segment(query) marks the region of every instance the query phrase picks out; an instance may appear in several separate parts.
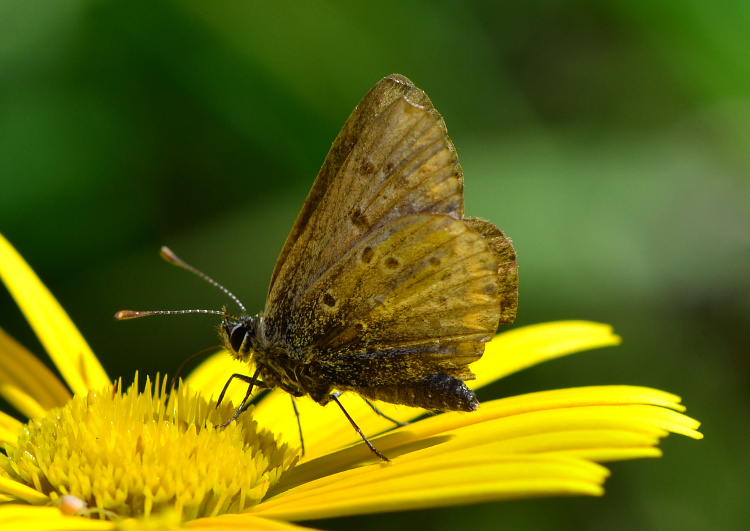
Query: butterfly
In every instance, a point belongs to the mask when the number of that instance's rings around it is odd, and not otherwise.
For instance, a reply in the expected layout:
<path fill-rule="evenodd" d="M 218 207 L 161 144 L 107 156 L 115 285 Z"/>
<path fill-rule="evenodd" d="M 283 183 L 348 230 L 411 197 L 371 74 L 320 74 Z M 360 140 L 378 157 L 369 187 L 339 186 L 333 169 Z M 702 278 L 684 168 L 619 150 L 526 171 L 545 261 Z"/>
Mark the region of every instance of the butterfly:
<path fill-rule="evenodd" d="M 479 358 L 500 324 L 513 322 L 517 307 L 517 264 L 512 242 L 490 221 L 464 217 L 463 173 L 443 120 L 425 93 L 405 77 L 394 73 L 376 84 L 351 113 L 331 148 L 281 252 L 272 275 L 264 311 L 250 316 L 234 295 L 163 248 L 162 256 L 200 275 L 224 290 L 244 311 L 240 318 L 226 312 L 199 311 L 224 315 L 219 331 L 222 344 L 233 357 L 256 367 L 252 376 L 232 375 L 219 398 L 219 403 L 233 378 L 248 382 L 247 394 L 232 420 L 238 415 L 254 388 L 280 388 L 294 397 L 308 396 L 321 405 L 336 402 L 370 449 L 384 460 L 388 459 L 377 451 L 337 400 L 341 392 L 354 392 L 366 399 L 442 411 L 472 411 L 478 408 L 477 398 L 464 382 L 475 377 L 468 366 Z M 171 312 L 138 312 L 125 310 L 115 316 L 122 319 Z"/>

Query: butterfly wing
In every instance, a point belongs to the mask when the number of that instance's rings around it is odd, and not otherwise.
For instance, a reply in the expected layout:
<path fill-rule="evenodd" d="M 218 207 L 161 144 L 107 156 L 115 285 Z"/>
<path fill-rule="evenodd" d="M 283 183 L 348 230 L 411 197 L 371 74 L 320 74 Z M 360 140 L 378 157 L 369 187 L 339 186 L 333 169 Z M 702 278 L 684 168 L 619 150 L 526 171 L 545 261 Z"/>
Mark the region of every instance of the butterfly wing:
<path fill-rule="evenodd" d="M 509 295 L 505 304 L 500 294 L 514 292 L 515 259 L 510 243 L 493 224 L 479 220 L 463 220 L 463 174 L 443 121 L 425 94 L 402 76 L 393 75 L 379 82 L 355 109 L 336 140 L 286 242 L 272 276 L 263 322 L 263 334 L 269 343 L 280 344 L 309 369 L 311 380 L 327 383 L 341 390 L 352 389 L 372 398 L 388 399 L 396 391 L 412 395 L 398 402 L 433 407 L 417 400 L 445 382 L 417 389 L 425 379 L 438 374 L 459 382 L 474 377 L 466 365 L 479 358 L 500 321 L 511 322 L 515 312 L 515 299 Z"/>

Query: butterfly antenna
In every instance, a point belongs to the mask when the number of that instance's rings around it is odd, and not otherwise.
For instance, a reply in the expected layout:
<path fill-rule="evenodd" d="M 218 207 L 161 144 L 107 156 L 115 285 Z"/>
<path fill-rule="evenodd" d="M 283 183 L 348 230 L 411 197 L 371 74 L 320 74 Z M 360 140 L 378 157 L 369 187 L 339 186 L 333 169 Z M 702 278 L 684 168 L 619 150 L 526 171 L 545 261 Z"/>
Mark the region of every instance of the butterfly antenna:
<path fill-rule="evenodd" d="M 236 316 L 229 314 L 225 311 L 200 309 L 190 309 L 188 310 L 161 310 L 145 311 L 125 310 L 117 311 L 114 317 L 117 320 L 124 320 L 137 318 L 154 315 L 169 315 L 192 314 L 196 313 L 201 314 L 206 314 L 217 315 L 230 318 L 239 322 L 243 320 Z"/>
<path fill-rule="evenodd" d="M 221 310 L 196 309 L 178 310 L 154 310 L 146 311 L 124 310 L 119 311 L 113 316 L 117 320 L 124 320 L 137 318 L 154 315 L 207 314 L 212 315 L 217 315 L 235 320 L 241 322 L 242 318 L 236 316 L 228 313 L 226 306 Z M 167 246 L 161 248 L 160 253 L 163 259 L 172 264 L 187 270 L 208 282 L 219 289 L 232 299 L 240 308 L 245 316 L 248 312 L 235 295 L 207 275 L 186 263 L 171 251 Z"/>
<path fill-rule="evenodd" d="M 165 261 L 182 268 L 201 278 L 220 290 L 233 300 L 240 308 L 244 314 L 247 314 L 247 310 L 235 295 L 226 288 L 210 277 L 201 271 L 190 265 L 177 256 L 172 250 L 165 246 L 163 246 L 160 251 L 160 255 Z M 223 315 L 227 314 L 224 312 L 218 312 Z"/>

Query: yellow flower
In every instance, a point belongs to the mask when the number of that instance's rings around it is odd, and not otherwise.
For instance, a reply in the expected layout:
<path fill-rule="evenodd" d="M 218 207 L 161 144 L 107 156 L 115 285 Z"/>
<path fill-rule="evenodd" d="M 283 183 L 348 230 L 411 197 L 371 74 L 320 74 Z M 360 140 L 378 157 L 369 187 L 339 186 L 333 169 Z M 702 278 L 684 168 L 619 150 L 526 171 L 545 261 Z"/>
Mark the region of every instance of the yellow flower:
<path fill-rule="evenodd" d="M 0 274 L 74 395 L 42 364 L 9 336 L 0 330 L 0 394 L 29 420 L 25 425 L 0 411 L 0 439 L 6 451 L 0 459 L 0 528 L 52 529 L 251 528 L 272 530 L 297 528 L 291 521 L 539 496 L 601 495 L 608 472 L 599 462 L 659 456 L 658 441 L 671 431 L 699 439 L 698 422 L 685 416 L 678 396 L 654 389 L 625 386 L 590 387 L 542 392 L 485 402 L 477 412 L 430 415 L 398 429 L 355 396 L 342 396 L 342 403 L 368 434 L 382 433 L 370 439 L 392 462 L 385 465 L 367 449 L 338 409 L 298 400 L 307 454 L 298 456 L 299 435 L 287 394 L 273 391 L 226 429 L 213 429 L 232 409 L 228 403 L 219 408 L 205 396 L 215 396 L 230 373 L 247 371 L 225 354 L 210 359 L 187 378 L 187 385 L 168 395 L 165 383 L 147 381 L 145 391 L 138 392 L 138 381 L 125 393 L 121 383 L 113 384 L 66 314 L 15 250 L 0 235 Z M 560 322 L 522 328 L 501 334 L 488 344 L 484 357 L 472 367 L 478 378 L 469 385 L 475 388 L 542 361 L 591 348 L 620 343 L 607 325 L 584 322 Z M 385 414 L 404 422 L 424 415 L 422 410 L 379 404 Z"/>

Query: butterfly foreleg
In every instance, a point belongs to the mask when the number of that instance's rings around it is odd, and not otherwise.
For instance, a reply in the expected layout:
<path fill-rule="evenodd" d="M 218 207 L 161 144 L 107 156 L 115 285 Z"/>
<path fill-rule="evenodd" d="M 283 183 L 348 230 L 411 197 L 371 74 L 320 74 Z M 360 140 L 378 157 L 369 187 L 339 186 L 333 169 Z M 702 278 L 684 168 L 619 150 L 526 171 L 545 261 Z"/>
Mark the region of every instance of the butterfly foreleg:
<path fill-rule="evenodd" d="M 248 389 L 245 396 L 236 410 L 233 416 L 227 421 L 216 427 L 226 427 L 237 418 L 242 411 L 250 396 L 254 387 L 263 388 L 268 388 L 264 382 L 258 381 L 261 369 L 258 367 L 252 377 L 240 374 L 235 374 L 231 375 L 221 392 L 217 401 L 216 407 L 218 408 L 222 401 L 229 386 L 233 379 L 238 379 L 248 384 Z"/>

